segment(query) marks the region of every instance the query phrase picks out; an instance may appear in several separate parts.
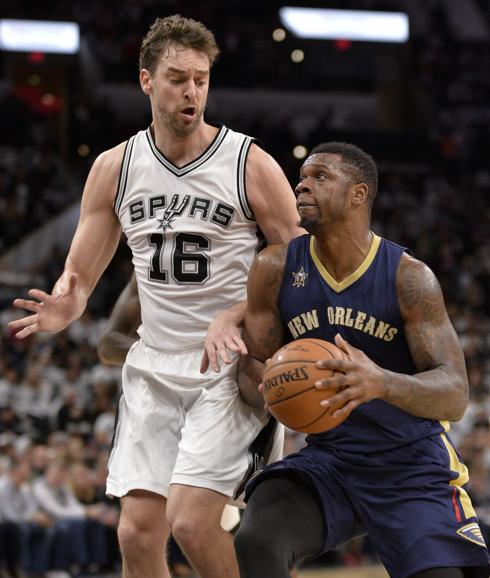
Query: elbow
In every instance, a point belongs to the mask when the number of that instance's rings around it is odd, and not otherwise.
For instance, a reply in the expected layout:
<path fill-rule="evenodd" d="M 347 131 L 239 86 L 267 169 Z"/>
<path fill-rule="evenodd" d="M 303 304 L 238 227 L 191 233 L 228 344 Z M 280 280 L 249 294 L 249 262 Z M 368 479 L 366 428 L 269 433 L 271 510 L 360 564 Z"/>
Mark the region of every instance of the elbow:
<path fill-rule="evenodd" d="M 451 421 L 456 422 L 461 420 L 465 414 L 468 403 L 466 401 L 458 404 L 458 406 L 454 408 L 454 413 L 453 417 L 448 421 Z"/>
<path fill-rule="evenodd" d="M 463 407 L 465 408 L 456 408 L 452 411 L 450 415 L 447 416 L 446 421 L 454 422 L 458 422 L 459 421 L 463 418 L 466 408 L 466 406 Z"/>
<path fill-rule="evenodd" d="M 455 386 L 457 391 L 451 413 L 451 417 L 448 417 L 448 420 L 454 422 L 460 421 L 463 417 L 467 408 L 469 400 L 469 392 L 468 383 L 466 379 L 459 381 Z"/>

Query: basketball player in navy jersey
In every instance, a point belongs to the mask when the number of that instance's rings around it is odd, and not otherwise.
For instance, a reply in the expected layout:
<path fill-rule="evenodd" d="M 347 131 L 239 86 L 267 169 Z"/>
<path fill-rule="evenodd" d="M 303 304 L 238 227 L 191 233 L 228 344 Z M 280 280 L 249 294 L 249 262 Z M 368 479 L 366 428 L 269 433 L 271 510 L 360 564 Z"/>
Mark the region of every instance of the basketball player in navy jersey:
<path fill-rule="evenodd" d="M 257 224 L 270 243 L 287 242 L 300 232 L 293 193 L 279 165 L 247 136 L 203 121 L 211 68 L 219 51 L 212 33 L 199 22 L 177 16 L 157 19 L 142 42 L 140 54 L 140 86 L 151 102 L 152 126 L 96 158 L 85 185 L 79 223 L 62 274 L 50 294 L 36 289 L 30 291 L 31 300 L 17 299 L 14 304 L 33 313 L 10 324 L 19 339 L 38 332 L 59 332 L 80 317 L 96 284 L 112 258 L 123 230 L 132 251 L 142 317 L 138 340 L 127 355 L 123 371 L 123 391 L 107 483 L 107 494 L 123 498 L 118 532 L 125 578 L 169 578 L 163 551 L 170 530 L 202 578 L 239 578 L 232 537 L 220 528 L 221 513 L 249 467 L 246 451 L 268 420 L 264 411 L 246 406 L 238 396 L 236 358 L 217 374 L 210 370 L 200 374 L 200 359 L 204 345 L 211 360 L 226 342 L 226 331 L 219 331 L 205 343 L 207 326 L 221 311 L 230 308 L 229 320 L 242 318 L 247 274 L 255 256 Z"/>
<path fill-rule="evenodd" d="M 318 361 L 318 367 L 341 372 L 317 382 L 318 389 L 346 388 L 320 404 L 324 407 L 339 402 L 346 404 L 332 415 L 349 416 L 342 424 L 327 432 L 308 436 L 306 448 L 268 467 L 249 483 L 247 508 L 235 540 L 241 578 L 287 578 L 289 567 L 298 560 L 316 556 L 363 532 L 369 533 L 391 578 L 481 578 L 489 575 L 488 555 L 471 501 L 465 489 L 469 476 L 448 435 L 449 423 L 462 418 L 468 399 L 468 384 L 462 350 L 447 314 L 439 284 L 429 267 L 407 254 L 404 248 L 381 238 L 370 230 L 371 209 L 377 190 L 377 168 L 372 158 L 354 145 L 330 142 L 316 147 L 301 167 L 296 193 L 301 225 L 309 232 L 286 245 L 267 248 L 257 258 L 249 274 L 247 311 L 244 320 L 244 339 L 249 352 L 248 365 L 254 370 L 284 343 L 309 336 L 336 342 L 348 359 Z"/>

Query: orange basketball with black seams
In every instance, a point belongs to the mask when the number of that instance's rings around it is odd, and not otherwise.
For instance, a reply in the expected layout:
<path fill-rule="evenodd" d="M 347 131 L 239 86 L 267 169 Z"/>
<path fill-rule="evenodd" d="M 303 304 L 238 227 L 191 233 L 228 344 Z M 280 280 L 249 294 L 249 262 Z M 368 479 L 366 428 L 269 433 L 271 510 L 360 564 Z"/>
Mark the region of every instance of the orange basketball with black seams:
<path fill-rule="evenodd" d="M 331 377 L 335 372 L 316 367 L 316 361 L 329 358 L 346 359 L 345 354 L 334 344 L 320 339 L 306 338 L 289 343 L 277 351 L 266 365 L 263 380 L 263 396 L 270 413 L 286 426 L 297 431 L 307 433 L 318 433 L 330 430 L 345 420 L 347 416 L 339 418 L 333 418 L 331 414 L 343 405 L 321 407 L 320 401 L 331 397 L 341 391 L 343 387 L 323 389 L 319 390 L 314 385 L 316 381 Z"/>

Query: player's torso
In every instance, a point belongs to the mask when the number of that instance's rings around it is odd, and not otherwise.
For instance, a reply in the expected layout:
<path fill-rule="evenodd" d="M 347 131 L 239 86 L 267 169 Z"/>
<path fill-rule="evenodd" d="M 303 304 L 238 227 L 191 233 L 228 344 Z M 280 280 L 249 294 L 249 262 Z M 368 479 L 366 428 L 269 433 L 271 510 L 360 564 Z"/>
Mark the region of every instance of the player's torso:
<path fill-rule="evenodd" d="M 254 257 L 257 242 L 255 221 L 247 200 L 245 188 L 245 166 L 247 153 L 251 142 L 250 138 L 221 126 L 215 138 L 203 154 L 192 162 L 180 168 L 175 166 L 158 151 L 149 130 L 138 133 L 128 143 L 123 163 L 115 209 L 132 252 L 142 312 L 143 341 L 156 348 L 176 350 L 199 346 L 202 341 L 209 323 L 218 312 L 245 298 L 246 277 Z"/>
<path fill-rule="evenodd" d="M 333 342 L 336 333 L 340 333 L 351 345 L 365 352 L 368 357 L 381 367 L 400 373 L 412 374 L 417 372 L 406 340 L 397 297 L 396 280 L 398 265 L 404 249 L 374 235 L 370 251 L 358 269 L 343 282 L 337 283 L 324 268 L 315 253 L 311 236 L 307 235 L 292 241 L 289 247 L 283 282 L 279 297 L 279 305 L 287 341 L 310 337 L 323 339 Z M 374 400 L 358 407 L 345 422 L 329 432 L 309 437 L 315 443 L 330 445 L 350 451 L 380 451 L 443 431 L 443 426 L 439 422 L 418 418 L 380 400 Z"/>

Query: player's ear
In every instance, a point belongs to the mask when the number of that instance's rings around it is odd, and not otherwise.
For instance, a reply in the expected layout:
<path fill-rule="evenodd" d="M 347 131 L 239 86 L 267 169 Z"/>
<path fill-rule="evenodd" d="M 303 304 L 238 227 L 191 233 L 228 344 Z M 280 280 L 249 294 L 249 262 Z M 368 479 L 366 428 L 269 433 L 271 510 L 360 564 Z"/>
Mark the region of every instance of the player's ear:
<path fill-rule="evenodd" d="M 150 71 L 147 69 L 141 69 L 140 72 L 139 77 L 140 85 L 143 91 L 146 95 L 150 95 L 152 91 L 152 80 Z"/>
<path fill-rule="evenodd" d="M 358 205 L 367 202 L 369 192 L 367 184 L 363 183 L 358 183 L 353 186 L 351 199 L 353 204 Z"/>

